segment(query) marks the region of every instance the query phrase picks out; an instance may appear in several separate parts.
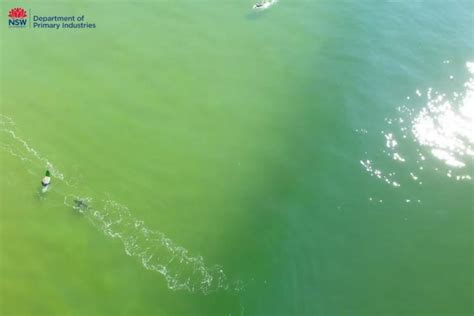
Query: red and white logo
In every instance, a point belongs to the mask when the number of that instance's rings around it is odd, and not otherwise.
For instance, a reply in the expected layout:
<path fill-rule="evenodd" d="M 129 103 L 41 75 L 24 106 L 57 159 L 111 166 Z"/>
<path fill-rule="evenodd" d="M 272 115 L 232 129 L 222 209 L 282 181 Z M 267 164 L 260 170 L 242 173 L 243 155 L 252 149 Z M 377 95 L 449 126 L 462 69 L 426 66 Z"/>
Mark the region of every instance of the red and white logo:
<path fill-rule="evenodd" d="M 27 12 L 25 9 L 17 7 L 18 8 L 13 8 L 9 11 L 8 18 L 9 16 L 9 21 L 8 25 L 11 27 L 15 27 L 19 28 L 24 27 L 27 25 Z"/>

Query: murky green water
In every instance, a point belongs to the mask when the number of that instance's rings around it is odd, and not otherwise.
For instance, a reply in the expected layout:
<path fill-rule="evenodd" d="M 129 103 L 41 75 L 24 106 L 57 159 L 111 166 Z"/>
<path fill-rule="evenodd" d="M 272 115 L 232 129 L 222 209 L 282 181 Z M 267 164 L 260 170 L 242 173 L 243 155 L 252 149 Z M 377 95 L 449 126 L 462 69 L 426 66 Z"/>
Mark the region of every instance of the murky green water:
<path fill-rule="evenodd" d="M 473 1 L 280 1 L 266 11 L 250 11 L 253 1 L 185 1 L 95 2 L 2 2 L 0 85 L 0 311 L 2 315 L 292 315 L 468 315 L 473 313 L 473 150 L 474 84 L 469 81 L 474 70 Z M 32 15 L 83 15 L 98 28 L 90 30 L 9 29 L 7 25 L 9 9 L 22 5 Z M 49 192 L 40 193 L 39 182 L 48 166 L 54 174 Z"/>

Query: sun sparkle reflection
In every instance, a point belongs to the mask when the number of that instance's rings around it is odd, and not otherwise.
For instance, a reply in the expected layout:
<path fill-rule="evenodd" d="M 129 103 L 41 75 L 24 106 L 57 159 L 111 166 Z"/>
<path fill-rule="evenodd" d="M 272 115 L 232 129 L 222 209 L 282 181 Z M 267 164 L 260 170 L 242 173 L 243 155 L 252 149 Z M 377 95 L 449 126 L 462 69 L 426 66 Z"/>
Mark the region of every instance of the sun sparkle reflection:
<path fill-rule="evenodd" d="M 411 181 L 419 185 L 423 184 L 423 178 L 427 172 L 435 172 L 457 181 L 472 181 L 472 169 L 474 153 L 474 62 L 467 62 L 466 67 L 469 72 L 469 79 L 465 82 L 461 91 L 446 93 L 437 91 L 430 87 L 425 90 L 419 88 L 415 90 L 414 95 L 405 97 L 408 103 L 397 108 L 399 117 L 385 118 L 386 127 L 380 132 L 384 138 L 385 146 L 372 152 L 378 157 L 381 151 L 390 160 L 375 160 L 366 153 L 366 157 L 360 160 L 361 164 L 370 175 L 395 188 L 402 186 Z M 361 134 L 368 134 L 368 130 L 362 128 L 355 130 Z M 455 77 L 448 75 L 446 79 L 452 79 Z M 407 199 L 408 203 L 417 199 Z M 442 63 L 449 64 L 449 60 Z"/>

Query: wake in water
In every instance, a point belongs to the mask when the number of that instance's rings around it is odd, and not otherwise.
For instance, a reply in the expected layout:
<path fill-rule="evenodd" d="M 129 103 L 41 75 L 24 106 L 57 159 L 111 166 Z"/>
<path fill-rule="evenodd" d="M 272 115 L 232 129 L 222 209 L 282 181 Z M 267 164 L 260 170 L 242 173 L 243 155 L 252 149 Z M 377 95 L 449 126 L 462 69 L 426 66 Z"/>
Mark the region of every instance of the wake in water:
<path fill-rule="evenodd" d="M 408 161 L 415 163 L 416 169 L 408 170 L 406 175 L 398 174 L 394 171 L 384 171 L 376 167 L 377 163 L 367 157 L 359 162 L 369 174 L 395 187 L 403 186 L 402 179 L 407 177 L 418 184 L 422 184 L 421 174 L 428 168 L 435 164 L 435 171 L 442 172 L 448 177 L 460 181 L 467 181 L 472 179 L 472 167 L 472 160 L 474 156 L 474 63 L 467 62 L 466 67 L 470 74 L 469 80 L 464 83 L 464 91 L 448 94 L 435 91 L 431 88 L 424 92 L 416 90 L 415 102 L 427 98 L 420 110 L 413 106 L 404 105 L 397 108 L 401 116 L 394 118 L 386 118 L 387 130 L 381 132 L 385 140 L 385 147 L 382 151 L 396 164 L 403 164 Z M 368 134 L 366 129 L 355 130 L 362 134 Z M 403 150 L 403 148 L 412 148 L 415 147 L 415 152 L 411 149 Z M 407 102 L 413 98 L 407 97 Z M 431 160 L 431 164 L 426 163 Z"/>
<path fill-rule="evenodd" d="M 175 290 L 187 290 L 193 292 L 199 290 L 206 294 L 217 289 L 229 290 L 229 284 L 221 266 L 207 267 L 201 256 L 191 256 L 187 249 L 176 245 L 167 237 L 163 233 L 147 228 L 143 221 L 135 219 L 127 207 L 112 200 L 104 200 L 96 203 L 90 198 L 85 198 L 69 195 L 64 198 L 64 204 L 82 213 L 95 226 L 110 237 L 119 239 L 123 243 L 126 253 L 130 256 L 138 258 L 145 268 L 162 274 L 166 280 L 169 288 Z M 238 289 L 238 283 L 234 289 Z"/>
<path fill-rule="evenodd" d="M 14 121 L 10 118 L 4 115 L 0 114 L 0 131 L 7 136 L 5 141 L 0 141 L 0 149 L 19 159 L 24 162 L 29 162 L 37 166 L 42 166 L 46 169 L 50 170 L 53 176 L 70 186 L 73 185 L 66 181 L 64 175 L 47 159 L 43 157 L 33 148 L 28 145 L 26 141 L 16 135 L 15 129 L 16 127 Z M 10 142 L 6 141 L 10 138 Z"/>
<path fill-rule="evenodd" d="M 190 292 L 200 292 L 206 294 L 219 290 L 226 290 L 239 291 L 243 289 L 243 285 L 241 281 L 229 283 L 222 267 L 217 265 L 208 267 L 201 256 L 192 256 L 187 249 L 177 245 L 162 233 L 147 227 L 143 221 L 135 218 L 127 207 L 107 198 L 99 201 L 94 201 L 89 197 L 81 197 L 68 193 L 62 193 L 65 205 L 83 214 L 92 224 L 109 237 L 118 239 L 122 242 L 127 255 L 137 258 L 146 269 L 160 273 L 165 279 L 169 288 L 173 290 L 186 290 Z M 0 131 L 2 135 L 0 139 L 0 149 L 19 159 L 30 167 L 42 169 L 48 168 L 56 179 L 63 182 L 70 191 L 75 187 L 68 182 L 63 174 L 47 159 L 29 145 L 26 141 L 19 137 L 15 131 L 15 125 L 12 119 L 0 114 Z"/>

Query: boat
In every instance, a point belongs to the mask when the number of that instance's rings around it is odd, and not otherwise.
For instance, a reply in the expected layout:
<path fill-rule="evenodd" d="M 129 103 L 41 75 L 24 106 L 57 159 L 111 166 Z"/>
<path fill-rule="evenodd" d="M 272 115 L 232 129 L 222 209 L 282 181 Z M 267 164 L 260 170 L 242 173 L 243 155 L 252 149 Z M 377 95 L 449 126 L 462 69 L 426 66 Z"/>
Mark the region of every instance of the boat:
<path fill-rule="evenodd" d="M 253 6 L 253 9 L 262 10 L 268 9 L 270 7 L 278 1 L 276 0 L 263 0 L 257 3 Z"/>

